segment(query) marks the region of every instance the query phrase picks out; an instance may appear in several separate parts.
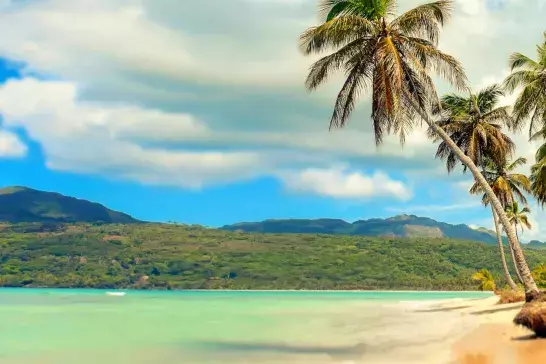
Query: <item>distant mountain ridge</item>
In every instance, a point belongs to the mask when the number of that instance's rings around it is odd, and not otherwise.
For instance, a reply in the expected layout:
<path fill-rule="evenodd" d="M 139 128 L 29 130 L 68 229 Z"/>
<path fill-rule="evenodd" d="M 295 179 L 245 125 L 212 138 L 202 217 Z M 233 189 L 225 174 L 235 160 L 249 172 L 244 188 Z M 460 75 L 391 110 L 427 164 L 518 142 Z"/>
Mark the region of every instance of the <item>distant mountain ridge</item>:
<path fill-rule="evenodd" d="M 137 223 L 141 222 L 127 214 L 109 209 L 100 204 L 77 198 L 65 196 L 58 193 L 41 191 L 21 186 L 13 186 L 0 189 L 0 221 L 13 223 L 24 222 L 93 222 L 116 223 Z"/>
<path fill-rule="evenodd" d="M 532 240 L 526 245 L 529 247 L 535 248 L 538 249 L 546 249 L 546 243 L 541 241 L 536 240 Z"/>
<path fill-rule="evenodd" d="M 496 237 L 493 231 L 482 228 L 474 229 L 464 224 L 455 225 L 437 221 L 430 218 L 413 215 L 399 215 L 387 219 L 375 218 L 367 220 L 361 220 L 350 223 L 340 219 L 271 219 L 259 222 L 243 222 L 221 227 L 222 230 L 268 233 L 306 233 L 344 235 L 377 236 L 392 237 L 416 237 L 449 238 L 478 241 L 490 244 L 496 244 Z"/>

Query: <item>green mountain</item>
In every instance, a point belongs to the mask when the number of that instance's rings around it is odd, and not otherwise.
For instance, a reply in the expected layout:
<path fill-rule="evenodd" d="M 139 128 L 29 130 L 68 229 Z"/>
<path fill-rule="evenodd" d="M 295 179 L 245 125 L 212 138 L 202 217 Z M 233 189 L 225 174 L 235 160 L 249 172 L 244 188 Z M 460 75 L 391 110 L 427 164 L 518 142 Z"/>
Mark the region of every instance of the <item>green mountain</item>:
<path fill-rule="evenodd" d="M 497 246 L 446 238 L 390 238 L 304 234 L 266 234 L 238 233 L 195 226 L 148 223 L 138 224 L 55 224 L 54 232 L 43 228 L 51 223 L 20 223 L 0 225 L 0 287 L 74 287 L 172 289 L 389 289 L 446 290 L 476 289 L 476 282 L 471 280 L 471 275 L 481 268 L 488 268 L 497 280 L 497 286 L 504 286 L 502 271 Z M 546 250 L 526 249 L 526 257 L 532 269 L 546 260 Z"/>
<path fill-rule="evenodd" d="M 412 215 L 399 215 L 385 219 L 376 218 L 367 220 L 361 220 L 351 223 L 338 219 L 303 219 L 267 220 L 260 222 L 246 222 L 223 226 L 222 230 L 267 233 L 302 233 L 369 236 L 388 237 L 412 237 L 447 238 L 478 241 L 490 244 L 496 243 L 495 232 L 483 228 L 473 229 L 464 224 L 454 225 L 437 221 L 429 218 Z"/>
<path fill-rule="evenodd" d="M 64 196 L 58 193 L 46 192 L 32 189 L 25 187 L 16 186 L 0 189 L 0 221 L 16 223 L 19 222 L 93 222 L 116 223 L 135 223 L 139 221 L 128 215 L 123 213 L 111 210 L 100 204 L 77 198 Z"/>
<path fill-rule="evenodd" d="M 538 249 L 546 249 L 546 243 L 541 241 L 535 240 L 531 240 L 527 245 L 528 247 Z"/>

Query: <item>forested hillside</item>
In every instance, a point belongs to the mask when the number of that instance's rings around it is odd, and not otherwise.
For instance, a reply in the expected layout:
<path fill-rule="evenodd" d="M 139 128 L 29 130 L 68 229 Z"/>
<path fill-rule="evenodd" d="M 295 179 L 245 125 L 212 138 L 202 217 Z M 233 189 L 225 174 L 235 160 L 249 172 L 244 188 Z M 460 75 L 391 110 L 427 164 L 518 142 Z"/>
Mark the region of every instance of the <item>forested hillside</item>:
<path fill-rule="evenodd" d="M 491 244 L 496 244 L 496 236 L 494 232 L 484 228 L 474 229 L 464 224 L 455 225 L 437 221 L 427 217 L 420 217 L 413 215 L 399 215 L 387 219 L 375 218 L 367 220 L 361 220 L 351 223 L 338 219 L 271 219 L 258 222 L 244 222 L 223 226 L 223 230 L 268 233 L 306 233 L 389 237 L 406 237 L 447 238 L 479 241 Z"/>
<path fill-rule="evenodd" d="M 168 289 L 212 289 L 221 288 L 246 289 L 473 289 L 477 286 L 469 278 L 477 269 L 488 268 L 498 279 L 502 277 L 497 247 L 475 242 L 425 238 L 381 238 L 350 236 L 279 234 L 255 234 L 231 232 L 194 226 L 158 224 L 61 224 L 24 223 L 2 225 L 0 231 L 0 286 L 127 288 Z M 528 249 L 526 254 L 532 267 L 546 261 L 546 250 Z"/>
<path fill-rule="evenodd" d="M 127 214 L 109 209 L 98 203 L 63 195 L 58 193 L 42 191 L 20 186 L 13 186 L 0 189 L 0 221 L 4 221 L 13 223 L 24 222 L 92 222 L 115 223 L 136 223 L 141 222 Z"/>

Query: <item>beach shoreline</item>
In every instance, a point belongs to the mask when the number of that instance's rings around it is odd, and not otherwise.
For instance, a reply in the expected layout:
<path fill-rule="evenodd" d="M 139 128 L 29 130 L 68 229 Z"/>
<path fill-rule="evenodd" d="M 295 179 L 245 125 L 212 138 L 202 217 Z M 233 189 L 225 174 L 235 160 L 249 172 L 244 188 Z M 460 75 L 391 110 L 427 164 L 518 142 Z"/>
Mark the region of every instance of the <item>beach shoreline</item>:
<path fill-rule="evenodd" d="M 446 302 L 428 305 L 429 310 L 456 312 L 463 317 L 471 316 L 478 326 L 461 337 L 449 343 L 451 347 L 451 356 L 449 364 L 523 364 L 542 363 L 546 362 L 546 340 L 536 339 L 531 331 L 513 324 L 512 320 L 523 306 L 524 302 L 498 305 L 498 296 L 479 299 L 465 299 L 454 302 Z"/>

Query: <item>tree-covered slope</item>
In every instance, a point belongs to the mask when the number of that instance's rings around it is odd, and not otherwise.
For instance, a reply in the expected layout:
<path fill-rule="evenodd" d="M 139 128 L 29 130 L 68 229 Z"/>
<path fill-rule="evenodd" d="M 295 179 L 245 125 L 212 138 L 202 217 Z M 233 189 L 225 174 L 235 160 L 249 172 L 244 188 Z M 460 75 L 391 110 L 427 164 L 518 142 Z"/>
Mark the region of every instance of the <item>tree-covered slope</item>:
<path fill-rule="evenodd" d="M 415 237 L 448 238 L 479 241 L 491 244 L 496 243 L 494 233 L 485 229 L 473 229 L 464 224 L 456 225 L 440 222 L 429 218 L 412 215 L 401 215 L 386 219 L 377 218 L 366 220 L 360 220 L 353 223 L 349 223 L 338 219 L 299 219 L 267 220 L 260 222 L 246 222 L 223 226 L 222 230 L 269 233 L 316 233 L 342 235 L 380 236 L 403 237 Z"/>
<path fill-rule="evenodd" d="M 467 241 L 424 238 L 387 238 L 309 234 L 260 234 L 238 233 L 200 227 L 154 224 L 105 225 L 25 223 L 1 226 L 0 231 L 0 286 L 94 287 L 99 288 L 130 287 L 188 289 L 220 288 L 251 289 L 472 289 L 477 286 L 470 279 L 471 274 L 482 268 L 488 268 L 500 280 L 502 275 L 496 246 Z M 546 260 L 546 250 L 527 249 L 527 256 L 531 268 Z"/>
<path fill-rule="evenodd" d="M 7 187 L 0 190 L 0 221 L 7 222 L 92 222 L 119 223 L 133 223 L 139 221 L 126 214 L 111 210 L 100 204 L 72 197 L 65 196 L 58 193 L 40 191 L 24 187 Z"/>

